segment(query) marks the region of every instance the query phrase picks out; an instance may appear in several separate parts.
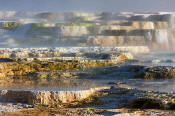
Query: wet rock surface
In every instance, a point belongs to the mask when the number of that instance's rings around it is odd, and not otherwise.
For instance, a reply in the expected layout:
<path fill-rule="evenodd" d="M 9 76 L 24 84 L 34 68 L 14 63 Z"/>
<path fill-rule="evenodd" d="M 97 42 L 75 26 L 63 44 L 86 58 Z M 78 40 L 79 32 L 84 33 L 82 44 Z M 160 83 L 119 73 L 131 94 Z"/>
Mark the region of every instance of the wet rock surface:
<path fill-rule="evenodd" d="M 43 89 L 41 88 L 29 89 L 31 90 L 26 89 L 22 90 L 23 89 L 15 89 L 5 90 L 1 90 L 1 97 L 0 95 L 1 101 L 12 102 L 17 102 L 26 103 L 32 105 L 38 105 L 36 104 L 51 106 L 63 103 L 69 103 L 75 101 L 80 101 L 91 96 L 97 92 L 106 89 L 110 88 L 108 87 L 97 87 L 95 88 L 80 88 L 83 90 L 75 89 L 65 89 L 61 90 L 56 88 L 52 88 L 48 89 L 44 88 Z"/>
<path fill-rule="evenodd" d="M 138 86 L 133 86 L 129 83 L 137 82 L 132 79 L 161 79 L 161 78 L 166 79 L 171 78 L 174 68 L 171 66 L 167 67 L 163 66 L 155 66 L 153 67 L 137 65 L 122 65 L 116 65 L 104 67 L 100 67 L 86 70 L 88 72 L 65 72 L 64 75 L 62 71 L 60 72 L 53 72 L 57 74 L 55 74 L 49 76 L 48 75 L 51 72 L 46 72 L 45 76 L 39 75 L 34 71 L 37 75 L 29 77 L 8 77 L 7 83 L 2 77 L 1 85 L 5 88 L 1 90 L 1 100 L 6 102 L 15 103 L 13 102 L 31 104 L 34 109 L 31 109 L 27 107 L 28 111 L 37 112 L 40 114 L 42 110 L 47 111 L 48 115 L 60 113 L 66 114 L 65 110 L 73 114 L 72 111 L 74 108 L 79 109 L 80 112 L 83 110 L 88 111 L 86 112 L 78 113 L 84 115 L 86 114 L 91 115 L 112 115 L 116 114 L 120 116 L 121 115 L 132 115 L 136 114 L 141 115 L 153 115 L 151 114 L 159 115 L 164 114 L 169 115 L 173 115 L 173 112 L 167 111 L 157 111 L 159 110 L 174 110 L 175 102 L 174 93 L 170 92 L 151 91 L 151 89 L 145 90 L 138 88 L 134 88 Z M 56 79 L 59 74 L 69 78 L 73 75 L 79 78 L 93 79 L 103 79 L 110 78 L 116 80 L 110 81 L 103 81 L 104 85 L 108 85 L 108 87 L 99 87 L 102 85 L 96 83 L 101 80 L 96 80 L 95 84 L 93 88 L 91 81 L 84 85 L 85 89 L 81 88 L 82 89 L 78 90 L 55 89 L 59 86 L 56 80 L 51 81 L 47 80 L 51 76 L 55 75 Z M 26 105 L 18 108 L 14 104 L 11 111 L 9 108 L 9 112 L 16 111 L 20 109 L 24 109 L 18 112 L 19 114 L 24 111 Z M 151 77 L 145 77 L 145 75 L 150 72 L 158 74 Z M 131 110 L 129 111 L 115 111 L 114 109 L 119 109 L 124 108 Z M 83 81 L 81 82 L 74 85 L 79 87 Z M 144 109 L 158 109 L 156 111 L 146 110 Z M 48 111 L 46 109 L 49 107 L 55 107 Z M 68 86 L 74 81 L 69 80 Z M 127 83 L 126 79 L 131 79 Z M 94 110 L 90 110 L 89 108 L 95 108 Z M 30 80 L 37 80 L 36 82 L 34 81 L 33 82 Z M 90 87 L 90 89 L 86 89 L 86 87 Z M 32 87 L 32 84 L 37 85 Z M 58 111 L 57 107 L 61 108 Z M 50 83 L 48 86 L 46 82 Z M 23 78 L 29 79 L 28 81 Z M 6 104 L 5 107 L 9 107 Z M 143 74 L 144 76 L 139 76 Z M 20 79 L 24 79 L 23 81 Z M 50 85 L 53 84 L 52 87 Z M 72 110 L 68 110 L 70 108 Z M 22 87 L 24 88 L 17 88 Z M 40 104 L 42 107 L 41 109 Z"/>
<path fill-rule="evenodd" d="M 64 48 L 53 49 L 47 50 L 49 49 L 33 49 L 24 49 L 20 48 L 22 49 L 7 49 L 1 50 L 2 54 L 2 58 L 0 58 L 1 61 L 0 66 L 0 78 L 4 78 L 8 76 L 23 76 L 35 74 L 38 72 L 50 72 L 50 74 L 54 74 L 58 76 L 74 75 L 70 73 L 67 72 L 75 72 L 75 70 L 82 70 L 92 68 L 109 66 L 117 64 L 128 59 L 132 59 L 133 58 L 132 54 L 128 53 L 112 52 L 105 52 L 106 49 L 108 51 L 116 48 L 105 48 L 100 50 L 100 48 L 97 48 L 97 52 L 99 50 L 102 52 L 96 53 L 95 54 L 96 49 L 94 48 L 88 48 L 86 49 L 92 51 L 88 53 L 84 52 L 79 52 L 84 49 L 84 50 L 87 48 L 73 48 L 78 51 L 76 51 L 69 49 L 68 50 Z M 8 53 L 10 54 L 12 53 L 13 54 L 14 51 L 15 55 L 5 55 Z M 57 71 L 58 72 L 66 72 L 64 73 L 53 73 Z M 21 50 L 25 50 L 22 53 Z M 62 52 L 61 56 L 60 52 Z M 19 56 L 16 54 L 20 54 Z"/>
<path fill-rule="evenodd" d="M 21 103 L 21 104 L 25 103 L 34 106 L 39 105 L 52 106 L 56 105 L 67 104 L 75 101 L 80 102 L 85 99 L 92 96 L 98 92 L 109 88 L 108 86 L 92 82 L 93 83 L 87 81 L 85 82 L 77 80 L 69 81 L 67 79 L 55 80 L 60 77 L 65 78 L 73 78 L 73 74 L 76 78 L 77 77 L 85 72 L 83 70 L 92 68 L 103 67 L 107 66 L 114 65 L 127 59 L 133 57 L 129 54 L 125 53 L 124 54 L 118 53 L 83 53 L 81 57 L 76 54 L 66 52 L 61 56 L 57 57 L 52 54 L 49 54 L 46 53 L 50 51 L 43 49 L 26 49 L 26 54 L 21 52 L 19 49 L 12 49 L 12 51 L 6 50 L 10 53 L 15 53 L 15 55 L 2 56 L 1 61 L 1 88 L 0 101 L 6 103 L 4 102 L 15 103 Z M 20 109 L 13 104 L 11 109 L 6 112 L 11 112 Z M 62 85 L 59 85 L 59 81 L 63 81 Z M 3 49 L 2 54 L 6 52 Z M 31 55 L 32 52 L 37 53 L 35 54 Z M 47 55 L 42 56 L 41 54 L 47 54 Z M 21 55 L 16 55 L 18 53 Z M 75 83 L 72 81 L 77 81 Z M 24 109 L 22 106 L 21 109 Z"/>
<path fill-rule="evenodd" d="M 0 107 L 0 113 L 11 112 L 17 111 L 21 109 L 33 108 L 34 106 L 26 104 L 16 103 L 17 104 L 13 103 L 1 103 L 0 105 L 1 109 Z"/>
<path fill-rule="evenodd" d="M 161 79 L 164 78 L 162 79 L 174 78 L 175 76 L 175 68 L 174 67 L 166 66 L 168 67 L 161 66 L 163 67 L 156 66 L 158 67 L 149 67 L 145 69 L 145 71 L 139 75 L 138 76 L 138 77 L 148 79 Z"/>
<path fill-rule="evenodd" d="M 65 104 L 58 106 L 54 106 L 59 108 L 59 111 L 57 108 L 55 109 L 51 107 L 49 110 L 45 110 L 49 107 L 44 106 L 40 106 L 35 108 L 35 110 L 31 109 L 27 110 L 32 114 L 34 114 L 34 112 L 38 112 L 37 113 L 42 115 L 42 112 L 45 111 L 48 115 L 55 114 L 74 115 L 72 114 L 81 115 L 120 115 L 136 115 L 136 114 L 140 116 L 155 115 L 159 116 L 162 115 L 174 115 L 174 112 L 172 111 L 164 110 L 166 109 L 170 109 L 172 110 L 173 107 L 172 102 L 166 102 L 166 98 L 172 99 L 172 96 L 168 96 L 168 94 L 143 91 L 135 89 L 122 88 L 122 87 L 115 86 L 105 91 L 101 91 L 100 94 L 92 96 L 93 97 L 83 100 L 85 101 L 78 102 L 76 101 L 69 104 Z M 18 112 L 14 113 L 6 113 L 13 115 L 21 112 Z M 155 95 L 159 95 L 162 97 L 156 97 L 158 96 L 153 97 L 153 93 Z M 27 111 L 23 110 L 22 109 L 21 113 Z M 150 110 L 154 108 L 155 110 Z M 157 111 L 156 109 L 160 109 L 158 110 Z"/>
<path fill-rule="evenodd" d="M 171 79 L 175 77 L 174 73 L 175 73 L 174 67 L 172 66 L 152 66 L 136 65 L 121 65 L 119 66 L 114 66 L 103 68 L 96 68 L 94 73 L 93 71 L 91 74 L 92 78 L 108 77 L 108 76 L 114 79 L 118 79 L 117 78 L 121 79 L 123 77 L 124 79 L 128 78 L 139 79 L 145 79 L 149 80 L 149 79 L 153 80 L 160 79 Z"/>

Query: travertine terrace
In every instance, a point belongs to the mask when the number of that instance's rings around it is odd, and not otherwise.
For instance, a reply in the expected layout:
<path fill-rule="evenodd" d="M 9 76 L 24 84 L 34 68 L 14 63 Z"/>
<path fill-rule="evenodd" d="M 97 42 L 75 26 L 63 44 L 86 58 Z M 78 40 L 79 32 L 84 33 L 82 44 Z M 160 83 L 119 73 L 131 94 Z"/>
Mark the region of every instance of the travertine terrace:
<path fill-rule="evenodd" d="M 143 13 L 124 12 L 118 13 L 113 13 L 101 12 L 97 13 L 69 12 L 64 13 L 48 12 L 25 12 L 1 11 L 0 14 L 0 106 L 4 106 L 0 109 L 0 113 L 6 112 L 10 112 L 23 109 L 17 113 L 23 113 L 25 108 L 30 112 L 36 112 L 39 114 L 44 110 L 48 115 L 65 114 L 68 112 L 75 115 L 71 109 L 78 110 L 79 114 L 86 112 L 93 115 L 96 114 L 110 115 L 109 112 L 121 108 L 129 109 L 124 113 L 136 112 L 132 110 L 134 108 L 143 113 L 150 113 L 151 111 L 144 112 L 142 109 L 159 109 L 164 110 L 175 109 L 174 91 L 173 88 L 175 73 L 174 67 L 175 55 L 172 51 L 174 50 L 175 38 L 175 13 L 171 12 Z M 166 91 L 158 85 L 162 84 Z M 8 106 L 11 110 L 4 111 Z M 88 108 L 94 108 L 93 110 Z"/>
<path fill-rule="evenodd" d="M 1 100 L 9 102 L 19 102 L 26 103 L 32 105 L 37 105 L 37 104 L 41 105 L 45 105 L 50 106 L 57 105 L 63 103 L 70 103 L 74 101 L 80 101 L 85 99 L 91 96 L 97 92 L 107 89 L 111 88 L 109 87 L 95 87 L 93 88 L 81 88 L 81 90 L 79 89 L 67 89 L 63 90 L 54 88 L 50 88 L 49 90 L 45 89 L 41 90 L 43 89 L 23 90 L 18 89 L 10 90 L 6 89 L 7 90 L 1 90 Z"/>
<path fill-rule="evenodd" d="M 174 43 L 174 12 L 142 13 L 134 13 L 130 12 L 116 13 L 104 13 L 106 12 L 98 13 L 67 13 L 37 12 L 24 13 L 18 12 L 1 12 L 1 18 L 6 21 L 1 21 L 0 26 L 0 32 L 2 36 L 1 45 L 3 47 L 32 47 L 59 46 L 84 46 L 82 47 L 95 46 L 113 47 L 118 46 L 144 46 L 146 45 L 154 49 L 163 48 L 169 49 L 173 49 L 171 45 Z"/>

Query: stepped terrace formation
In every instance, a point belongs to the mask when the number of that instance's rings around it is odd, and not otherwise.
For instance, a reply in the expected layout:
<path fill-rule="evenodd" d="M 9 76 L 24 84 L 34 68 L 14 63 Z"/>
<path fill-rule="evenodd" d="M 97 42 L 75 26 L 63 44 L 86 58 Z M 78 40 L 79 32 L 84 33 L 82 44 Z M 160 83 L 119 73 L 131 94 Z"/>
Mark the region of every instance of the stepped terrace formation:
<path fill-rule="evenodd" d="M 116 13 L 109 13 L 105 12 L 91 13 L 67 12 L 63 13 L 51 12 L 27 12 L 5 11 L 0 11 L 0 115 L 14 116 L 27 115 L 31 116 L 36 115 L 108 115 L 126 115 L 130 116 L 135 115 L 141 116 L 162 115 L 174 115 L 175 103 L 174 93 L 175 61 L 174 45 L 175 43 L 175 12 L 141 13 L 126 12 Z"/>
<path fill-rule="evenodd" d="M 40 47 L 53 46 L 100 46 L 108 47 L 115 46 L 149 46 L 150 48 L 157 49 L 161 48 L 164 49 L 173 49 L 174 39 L 174 13 L 163 12 L 155 13 L 133 13 L 129 12 L 119 13 L 61 13 L 37 13 L 33 12 L 29 13 L 24 13 L 21 15 L 17 12 L 7 12 L 5 13 L 1 13 L 0 32 L 2 37 L 1 42 L 1 47 L 25 47 L 29 46 L 38 47 L 38 44 Z"/>

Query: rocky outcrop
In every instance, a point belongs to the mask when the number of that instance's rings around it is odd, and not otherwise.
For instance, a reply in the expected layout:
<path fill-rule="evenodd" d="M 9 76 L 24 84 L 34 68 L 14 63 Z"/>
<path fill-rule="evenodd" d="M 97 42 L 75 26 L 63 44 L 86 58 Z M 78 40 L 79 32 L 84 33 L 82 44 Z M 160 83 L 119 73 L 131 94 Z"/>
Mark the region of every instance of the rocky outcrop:
<path fill-rule="evenodd" d="M 152 99 L 140 98 L 141 99 L 137 99 L 131 102 L 129 107 L 133 108 L 142 109 L 163 109 L 164 107 L 164 106 L 161 101 Z"/>
<path fill-rule="evenodd" d="M 170 66 L 165 67 L 167 66 L 164 66 L 160 67 L 162 66 L 159 66 L 155 67 L 149 67 L 145 68 L 142 70 L 140 71 L 142 72 L 135 77 L 147 79 L 163 79 L 174 78 L 175 76 L 175 68 Z"/>
<path fill-rule="evenodd" d="M 55 62 L 51 62 L 47 61 L 47 62 L 42 61 L 30 62 L 16 63 L 18 62 L 1 63 L 0 66 L 0 77 L 3 78 L 7 76 L 18 76 L 27 75 L 36 72 L 53 71 L 59 71 L 74 70 L 92 68 L 100 67 L 109 66 L 116 64 L 119 62 L 126 60 L 128 58 L 124 55 L 118 55 L 117 57 L 109 59 L 95 59 L 90 60 L 86 59 L 76 60 L 67 60 L 63 59 L 63 60 L 60 59 L 59 61 Z"/>
<path fill-rule="evenodd" d="M 130 65 L 132 66 L 124 66 L 123 69 L 125 71 L 135 75 L 134 77 L 144 79 L 167 79 L 174 78 L 175 76 L 175 68 L 171 66 L 151 66 L 153 67 L 145 66 L 141 66 L 135 65 L 137 66 L 133 65 L 134 66 Z"/>
<path fill-rule="evenodd" d="M 173 94 L 164 93 L 160 93 L 151 91 L 139 91 L 144 93 L 143 94 L 143 95 L 139 97 L 128 102 L 128 107 L 132 108 L 147 109 L 160 109 L 169 110 L 173 110 L 175 109 L 174 105 L 175 107 L 175 102 Z"/>
<path fill-rule="evenodd" d="M 171 79 L 175 77 L 175 67 L 169 66 L 150 66 L 134 65 L 126 65 L 124 66 L 114 66 L 110 68 L 111 67 L 107 67 L 102 69 L 96 69 L 92 74 L 94 78 L 99 77 L 103 75 L 103 76 L 105 75 L 107 77 L 113 75 L 118 75 L 114 77 L 117 78 L 124 78 L 129 77 L 127 78 L 142 79 L 154 80 L 161 79 Z"/>
<path fill-rule="evenodd" d="M 124 102 L 124 106 L 128 108 L 141 109 L 160 109 L 167 110 L 169 109 L 174 110 L 174 106 L 175 102 L 174 94 L 172 93 L 156 91 L 152 91 L 147 88 L 144 90 L 139 89 L 141 88 L 131 88 L 133 87 L 126 85 L 128 84 L 116 83 L 118 84 L 114 85 L 115 86 L 108 91 L 112 93 L 110 94 L 117 94 L 122 95 L 118 98 L 125 98 Z M 119 104 L 121 103 L 120 101 Z M 141 84 L 140 86 L 142 86 Z"/>

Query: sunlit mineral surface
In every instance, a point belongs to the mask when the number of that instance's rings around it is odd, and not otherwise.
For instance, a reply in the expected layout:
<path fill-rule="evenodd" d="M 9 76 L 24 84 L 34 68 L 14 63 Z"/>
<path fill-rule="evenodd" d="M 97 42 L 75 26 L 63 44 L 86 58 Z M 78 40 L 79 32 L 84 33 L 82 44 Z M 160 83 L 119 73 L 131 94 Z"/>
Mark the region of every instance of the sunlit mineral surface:
<path fill-rule="evenodd" d="M 117 13 L 101 12 L 96 13 L 70 12 L 61 13 L 53 12 L 27 12 L 5 11 L 0 11 L 0 115 L 13 116 L 51 116 L 64 115 L 68 116 L 76 115 L 80 115 L 84 116 L 89 115 L 102 115 L 107 116 L 111 115 L 122 116 L 174 116 L 175 114 L 175 58 L 175 12 L 142 13 L 126 12 Z"/>

